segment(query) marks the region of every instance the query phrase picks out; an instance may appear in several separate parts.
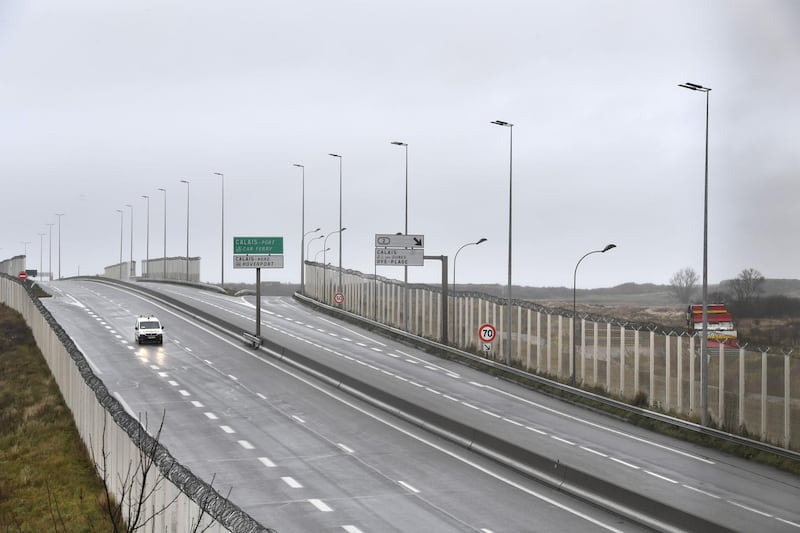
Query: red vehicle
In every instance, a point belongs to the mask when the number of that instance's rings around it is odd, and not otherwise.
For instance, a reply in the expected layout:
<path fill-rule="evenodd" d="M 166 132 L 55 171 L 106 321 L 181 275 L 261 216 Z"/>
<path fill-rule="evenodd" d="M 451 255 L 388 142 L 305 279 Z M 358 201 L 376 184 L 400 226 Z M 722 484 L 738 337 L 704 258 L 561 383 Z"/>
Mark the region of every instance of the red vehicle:
<path fill-rule="evenodd" d="M 732 316 L 725 304 L 707 304 L 707 341 L 709 347 L 718 347 L 722 342 L 726 348 L 739 348 L 737 331 L 735 329 Z M 687 325 L 690 330 L 701 332 L 703 327 L 702 320 L 703 307 L 702 304 L 693 304 L 688 306 L 687 317 Z"/>

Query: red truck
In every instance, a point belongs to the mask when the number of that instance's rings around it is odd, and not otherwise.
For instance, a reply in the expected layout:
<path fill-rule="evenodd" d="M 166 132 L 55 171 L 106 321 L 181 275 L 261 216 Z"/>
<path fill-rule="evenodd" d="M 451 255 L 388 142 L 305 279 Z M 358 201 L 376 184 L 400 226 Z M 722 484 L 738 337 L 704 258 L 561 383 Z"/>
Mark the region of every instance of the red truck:
<path fill-rule="evenodd" d="M 732 314 L 730 313 L 725 304 L 707 304 L 707 317 L 708 315 L 707 339 L 709 347 L 718 347 L 722 342 L 726 348 L 739 348 L 737 331 L 734 326 Z M 687 317 L 687 325 L 689 329 L 697 332 L 701 332 L 703 327 L 702 320 L 703 308 L 702 304 L 692 304 L 688 306 Z"/>

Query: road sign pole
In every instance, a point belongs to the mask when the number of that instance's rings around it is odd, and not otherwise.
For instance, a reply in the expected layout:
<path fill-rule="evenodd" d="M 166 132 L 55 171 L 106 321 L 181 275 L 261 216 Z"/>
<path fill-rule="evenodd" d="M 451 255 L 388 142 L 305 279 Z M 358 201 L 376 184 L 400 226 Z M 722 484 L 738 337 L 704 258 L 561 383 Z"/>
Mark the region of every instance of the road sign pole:
<path fill-rule="evenodd" d="M 256 328 L 255 335 L 260 338 L 261 334 L 261 277 L 260 268 L 256 268 Z"/>

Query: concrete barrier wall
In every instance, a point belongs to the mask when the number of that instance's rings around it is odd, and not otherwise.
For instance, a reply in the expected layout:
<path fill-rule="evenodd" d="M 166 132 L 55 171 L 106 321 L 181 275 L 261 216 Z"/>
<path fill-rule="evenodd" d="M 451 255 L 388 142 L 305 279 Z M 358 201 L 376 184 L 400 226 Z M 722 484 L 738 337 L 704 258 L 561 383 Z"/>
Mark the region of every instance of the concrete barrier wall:
<path fill-rule="evenodd" d="M 47 310 L 30 291 L 30 287 L 7 275 L 0 275 L 0 302 L 20 313 L 31 329 L 35 340 L 46 361 L 66 403 L 73 415 L 78 431 L 101 474 L 105 456 L 105 477 L 109 482 L 118 502 L 122 497 L 123 481 L 142 461 L 143 453 L 154 448 L 154 468 L 147 480 L 149 487 L 142 494 L 153 493 L 144 503 L 152 522 L 147 527 L 147 531 L 183 533 L 192 530 L 200 520 L 198 531 L 244 533 L 268 532 L 273 530 L 265 528 L 174 459 L 166 448 L 152 438 L 140 422 L 129 415 L 92 371 L 87 361 L 68 336 Z M 138 492 L 125 497 L 137 497 Z"/>
<path fill-rule="evenodd" d="M 511 335 L 511 366 L 566 382 L 572 374 L 572 346 L 575 342 L 576 383 L 587 388 L 600 388 L 611 396 L 630 400 L 643 392 L 651 406 L 680 417 L 696 420 L 700 419 L 700 337 L 690 331 L 642 323 L 629 323 L 609 317 L 579 314 L 573 318 L 571 310 L 548 308 L 528 301 L 512 301 L 512 332 L 506 332 L 507 300 L 489 295 L 462 292 L 449 296 L 448 345 L 500 362 L 507 361 L 506 342 Z M 732 432 L 745 432 L 750 437 L 792 450 L 800 450 L 800 361 L 790 353 L 776 353 L 770 349 L 725 348 L 709 348 L 708 405 L 710 419 L 721 429 Z M 347 311 L 404 331 L 404 308 L 408 309 L 408 333 L 442 342 L 442 291 L 437 287 L 411 285 L 406 292 L 401 281 L 345 270 L 342 275 L 344 301 L 338 306 Z M 336 305 L 333 300 L 339 280 L 338 268 L 307 262 L 305 266 L 305 288 L 307 296 L 329 305 Z M 497 328 L 497 337 L 486 352 L 477 335 L 478 327 L 487 321 Z"/>

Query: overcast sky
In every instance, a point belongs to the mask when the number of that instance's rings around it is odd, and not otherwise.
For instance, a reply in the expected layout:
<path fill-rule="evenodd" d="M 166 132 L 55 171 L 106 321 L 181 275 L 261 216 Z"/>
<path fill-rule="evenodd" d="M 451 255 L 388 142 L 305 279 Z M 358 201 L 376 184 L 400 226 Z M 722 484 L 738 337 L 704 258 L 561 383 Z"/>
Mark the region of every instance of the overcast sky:
<path fill-rule="evenodd" d="M 221 255 L 221 171 L 225 176 L 225 281 L 254 282 L 255 271 L 232 269 L 233 236 L 283 236 L 286 268 L 262 271 L 262 279 L 297 282 L 300 278 L 301 172 L 293 163 L 305 164 L 305 228 L 326 234 L 339 228 L 339 166 L 329 152 L 343 155 L 343 267 L 371 273 L 374 267 L 374 234 L 404 231 L 404 150 L 389 141 L 408 142 L 408 230 L 425 236 L 425 254 L 454 256 L 460 245 L 485 237 L 488 242 L 463 249 L 457 260 L 458 283 L 506 283 L 508 248 L 509 129 L 490 124 L 494 119 L 513 123 L 513 281 L 530 286 L 571 286 L 574 266 L 583 254 L 615 242 L 616 250 L 587 258 L 578 271 L 578 288 L 610 287 L 624 282 L 663 283 L 684 266 L 702 273 L 705 94 L 677 87 L 687 81 L 711 87 L 709 163 L 709 282 L 716 283 L 752 266 L 769 278 L 800 278 L 800 1 L 668 1 L 449 1 L 92 1 L 0 0 L 0 166 L 1 170 L 0 259 L 22 254 L 27 240 L 28 268 L 39 268 L 41 241 L 48 270 L 49 224 L 61 219 L 62 275 L 96 274 L 120 259 L 120 208 L 123 212 L 123 259 L 130 259 L 130 208 L 133 204 L 133 258 L 146 256 L 147 194 L 150 198 L 150 258 L 162 256 L 166 188 L 167 256 L 185 255 L 187 186 L 189 180 L 189 255 L 202 257 L 201 280 L 219 282 Z M 410 282 L 438 282 L 441 265 L 408 268 Z M 326 260 L 338 265 L 338 236 L 331 237 Z M 377 267 L 380 275 L 402 279 L 402 267 Z M 53 269 L 57 269 L 57 226 L 53 227 Z M 311 257 L 323 248 L 321 238 L 309 244 Z"/>

